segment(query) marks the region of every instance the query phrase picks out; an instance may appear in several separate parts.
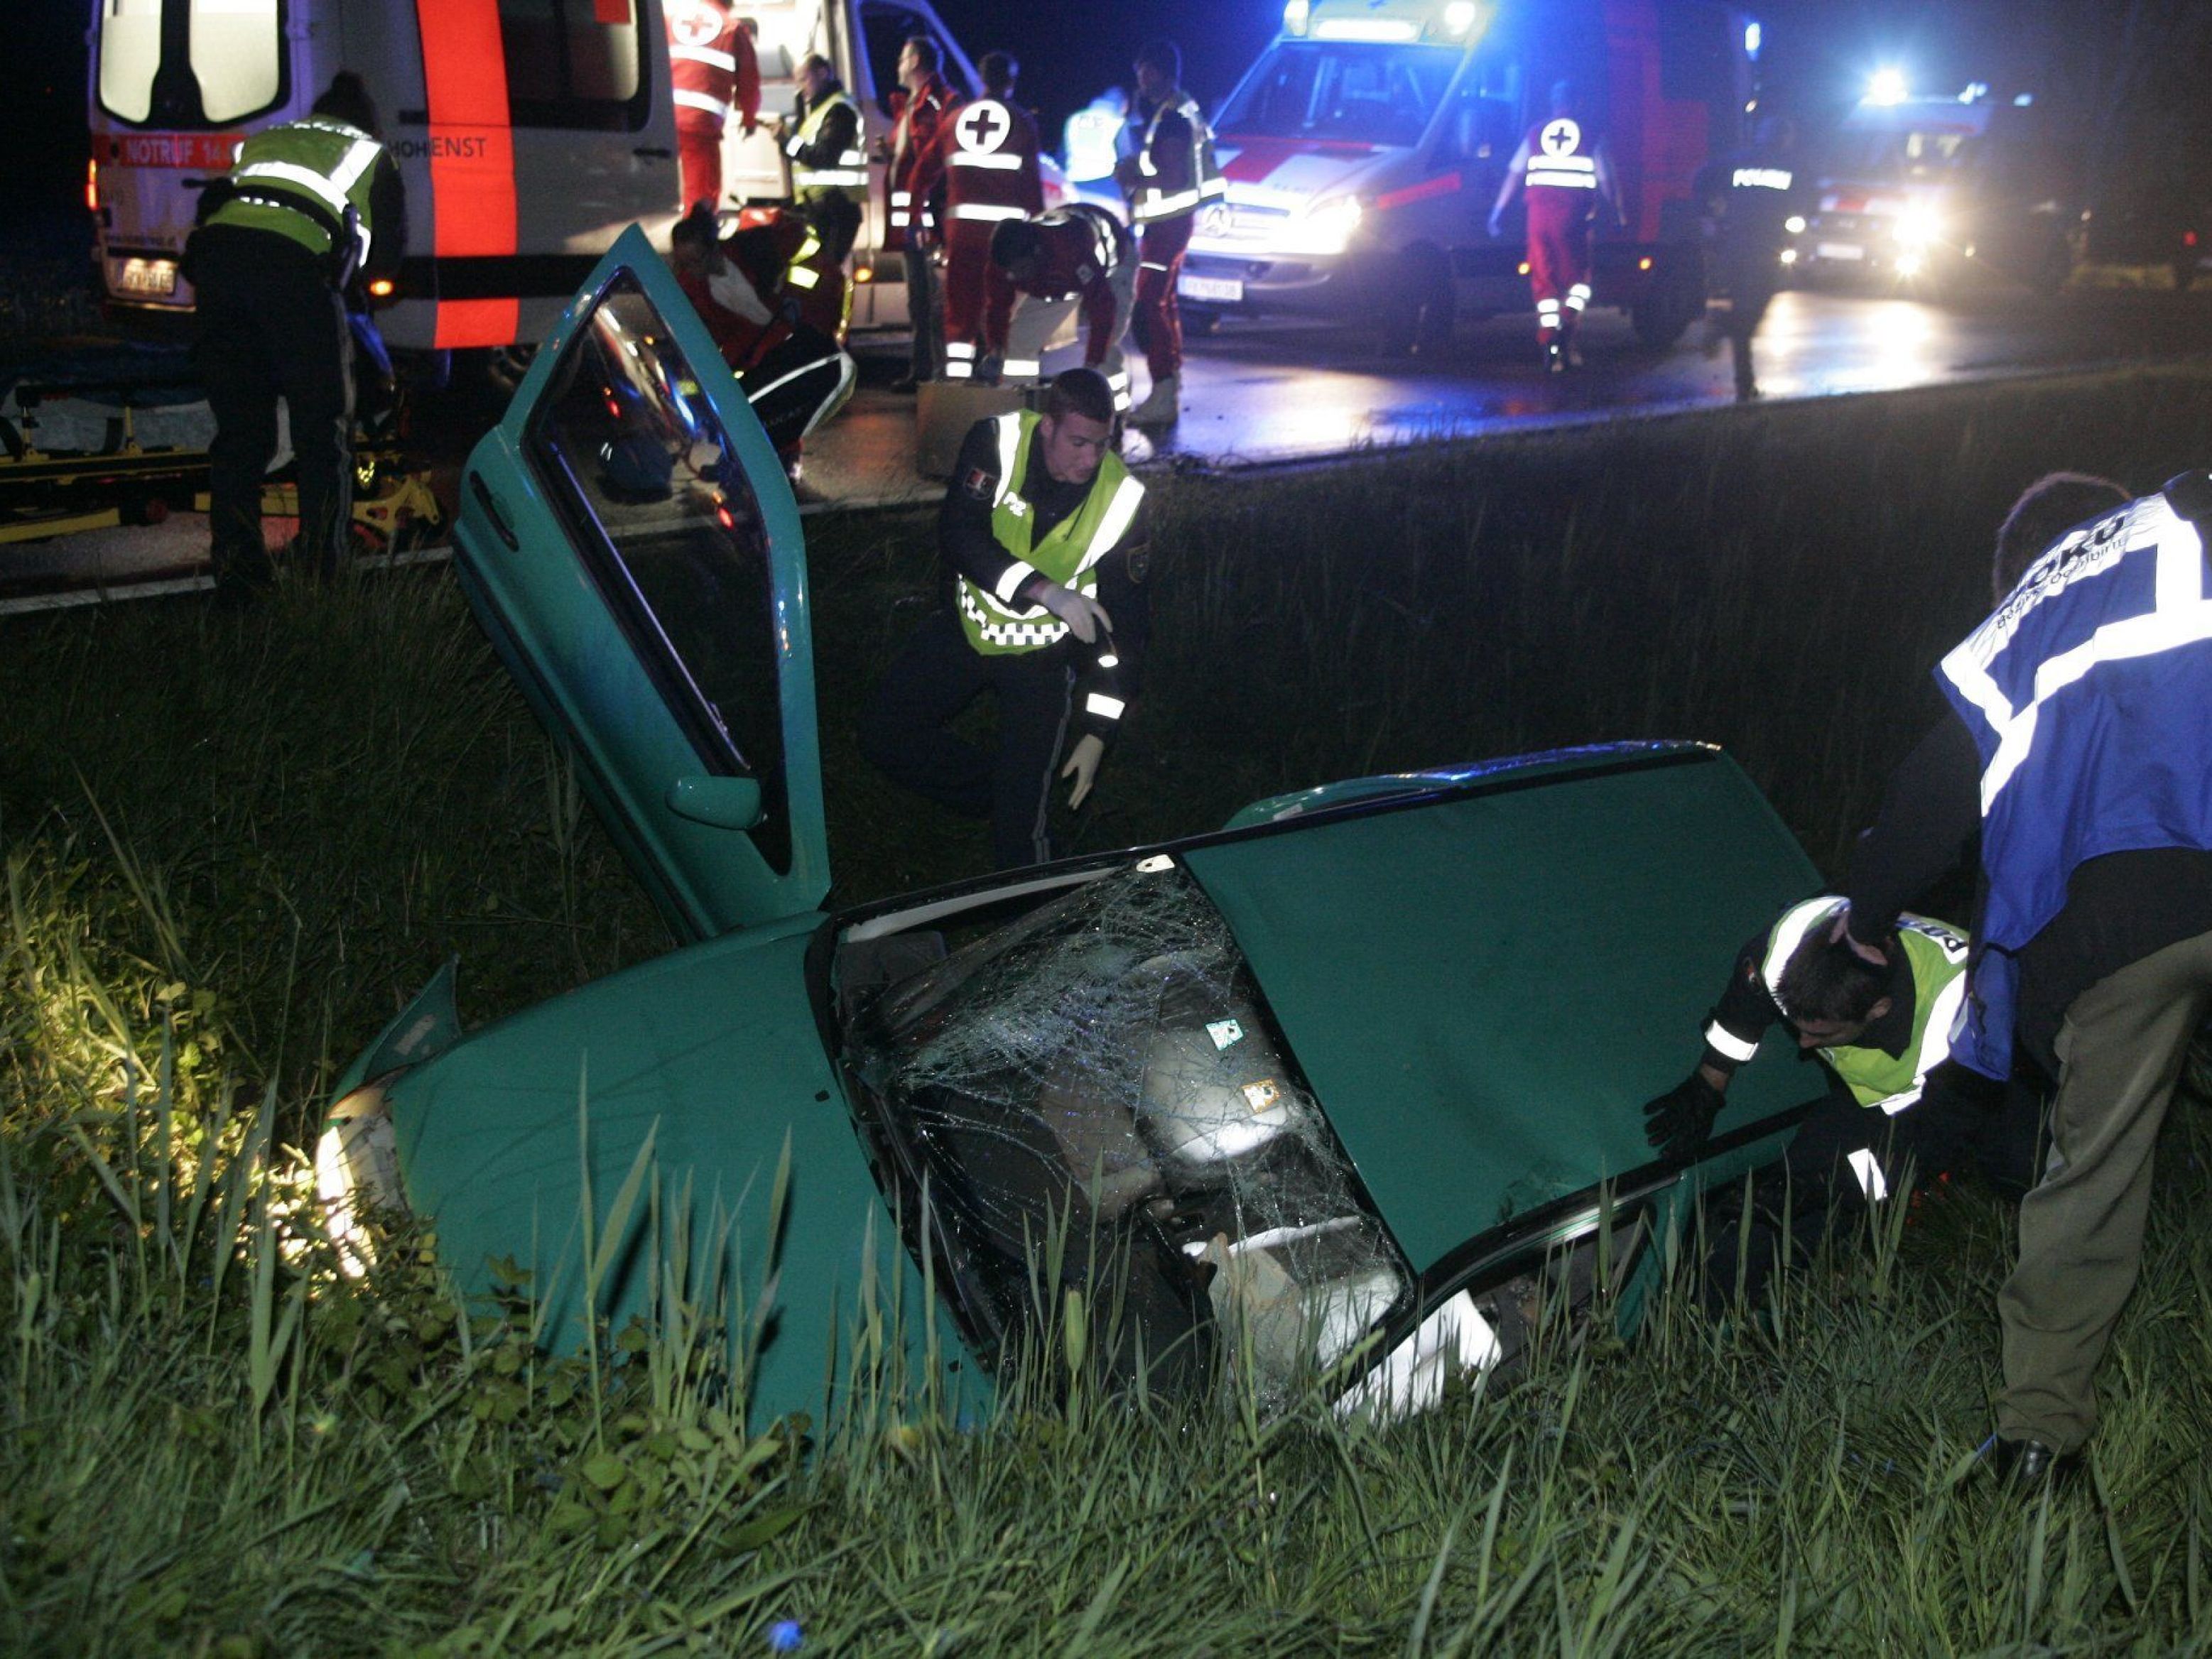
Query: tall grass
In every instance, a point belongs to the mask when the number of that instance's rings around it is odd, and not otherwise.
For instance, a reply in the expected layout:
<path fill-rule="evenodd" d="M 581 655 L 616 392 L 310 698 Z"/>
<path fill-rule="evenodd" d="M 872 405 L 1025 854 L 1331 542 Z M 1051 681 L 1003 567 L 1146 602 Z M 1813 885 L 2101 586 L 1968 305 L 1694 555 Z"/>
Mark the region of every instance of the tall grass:
<path fill-rule="evenodd" d="M 303 1198 L 300 1157 L 325 1078 L 451 951 L 464 954 L 471 1018 L 520 1006 L 666 943 L 445 581 L 281 596 L 246 618 L 156 605 L 10 626 L 0 641 L 0 1646 L 51 1652 L 763 1651 L 957 1653 L 2203 1651 L 2208 1643 L 2212 1243 L 2194 1223 L 2212 1139 L 2197 1099 L 2170 1126 L 2142 1283 L 2108 1365 L 2093 1480 L 2025 1507 L 1964 1473 L 1986 1426 L 2007 1218 L 1980 1195 L 1947 1189 L 1777 1287 L 1766 1319 L 1710 1325 L 1679 1297 L 1658 1304 L 1633 1347 L 1559 1334 L 1521 1370 L 1396 1427 L 1342 1422 L 1316 1397 L 1279 1413 L 1139 1406 L 1071 1386 L 1010 1391 L 995 1419 L 966 1430 L 898 1390 L 895 1305 L 868 1306 L 839 1363 L 852 1404 L 832 1421 L 750 1425 L 726 1335 L 756 1316 L 758 1279 L 687 1279 L 650 1158 L 593 1205 L 600 1239 L 629 1209 L 659 1242 L 654 1316 L 560 1363 L 537 1351 L 532 1287 L 517 1271 L 482 1305 L 455 1303 L 422 1238 L 401 1238 L 364 1291 L 338 1275 Z M 1179 481 L 1159 490 L 1152 681 L 1081 833 L 1097 844 L 1209 827 L 1251 796 L 1363 769 L 1449 762 L 1545 743 L 1664 732 L 1729 742 L 1824 859 L 1867 811 L 1884 767 L 1934 711 L 1925 667 L 1979 611 L 1989 532 L 2014 489 L 2050 465 L 2104 467 L 2142 488 L 2195 459 L 2212 383 L 2175 373 L 1488 443 L 1267 480 Z M 815 564 L 833 830 L 845 893 L 884 892 L 975 867 L 981 842 L 866 777 L 849 744 L 857 698 L 931 588 L 925 520 L 848 523 L 820 538 Z"/>

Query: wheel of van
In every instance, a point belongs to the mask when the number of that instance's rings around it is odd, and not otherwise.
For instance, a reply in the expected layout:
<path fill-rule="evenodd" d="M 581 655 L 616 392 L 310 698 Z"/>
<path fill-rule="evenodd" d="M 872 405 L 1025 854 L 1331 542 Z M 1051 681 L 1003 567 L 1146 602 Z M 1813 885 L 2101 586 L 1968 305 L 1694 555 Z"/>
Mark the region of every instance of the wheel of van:
<path fill-rule="evenodd" d="M 1401 264 L 1383 301 L 1379 348 L 1382 356 L 1399 356 L 1443 350 L 1452 340 L 1455 298 L 1448 261 L 1440 251 L 1428 247 L 1409 250 L 1400 256 Z"/>

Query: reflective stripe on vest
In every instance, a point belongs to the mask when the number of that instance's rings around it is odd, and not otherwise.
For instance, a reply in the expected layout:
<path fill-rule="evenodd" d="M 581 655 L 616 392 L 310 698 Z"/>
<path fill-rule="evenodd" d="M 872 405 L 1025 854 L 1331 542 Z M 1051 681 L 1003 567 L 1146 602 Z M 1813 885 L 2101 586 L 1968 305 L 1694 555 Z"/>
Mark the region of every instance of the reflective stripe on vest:
<path fill-rule="evenodd" d="M 1523 183 L 1530 188 L 1595 190 L 1597 183 L 1595 155 L 1583 151 L 1583 132 L 1578 123 L 1566 117 L 1556 117 L 1530 131 Z"/>
<path fill-rule="evenodd" d="M 2203 756 L 2212 749 L 2212 584 L 2200 532 L 2160 495 L 2146 497 L 2060 539 L 2029 568 L 2008 599 L 1939 665 L 1938 681 L 1980 756 L 1985 895 L 1978 921 L 1974 989 L 1955 1048 L 1968 1065 L 1997 1079 L 2010 1070 L 2020 951 L 2065 908 L 2071 874 L 2084 862 L 2112 853 L 2163 848 L 2212 849 L 2212 792 L 2204 787 Z"/>
<path fill-rule="evenodd" d="M 1186 96 L 1173 104 L 1164 101 L 1149 119 L 1137 157 L 1139 174 L 1146 181 L 1131 206 L 1132 218 L 1139 225 L 1192 213 L 1206 198 L 1225 194 L 1227 185 L 1213 160 L 1212 136 L 1197 101 Z M 1190 186 L 1170 192 L 1151 182 L 1160 173 L 1152 153 L 1160 122 L 1170 112 L 1183 118 L 1191 134 Z"/>
<path fill-rule="evenodd" d="M 1893 1056 L 1871 1045 L 1844 1044 L 1819 1051 L 1860 1104 L 1896 1114 L 1920 1099 L 1926 1073 L 1949 1056 L 1952 1036 L 1965 999 L 1968 943 L 1955 929 L 1928 918 L 1907 914 L 1899 917 L 1899 937 L 1914 988 L 1913 1027 L 1903 1054 Z M 1826 895 L 1790 908 L 1771 929 L 1760 967 L 1761 981 L 1778 1013 L 1789 1019 L 1778 990 L 1782 975 L 1794 953 L 1809 935 L 1831 926 L 1846 901 Z M 1749 1059 L 1757 1044 L 1746 1044 L 1714 1022 L 1705 1035 L 1717 1051 L 1739 1060 Z M 1716 1030 L 1729 1039 L 1727 1046 L 1714 1040 Z"/>
<path fill-rule="evenodd" d="M 310 117 L 264 131 L 244 140 L 227 182 L 237 191 L 237 212 L 227 203 L 210 214 L 210 223 L 237 223 L 277 231 L 318 253 L 331 252 L 331 238 L 323 221 L 306 210 L 288 205 L 283 197 L 294 191 L 342 223 L 350 209 L 356 219 L 355 264 L 367 260 L 374 240 L 370 199 L 373 170 L 384 146 L 349 125 L 327 118 Z"/>
<path fill-rule="evenodd" d="M 672 45 L 669 51 L 672 62 L 695 62 L 725 72 L 734 73 L 737 66 L 734 54 L 708 47 Z"/>
<path fill-rule="evenodd" d="M 794 166 L 793 179 L 794 191 L 834 191 L 856 194 L 864 192 L 868 182 L 864 149 L 849 147 L 840 152 L 835 163 L 828 167 Z M 858 132 L 860 110 L 851 96 L 841 88 L 809 111 L 799 130 L 786 144 L 787 154 L 796 162 L 800 151 L 813 143 L 830 112 L 841 106 L 853 109 Z"/>
<path fill-rule="evenodd" d="M 970 646 L 983 654 L 1005 654 L 1042 649 L 1066 637 L 1069 627 L 1042 606 L 1013 609 L 1013 596 L 1035 574 L 1095 597 L 1097 565 L 1127 532 L 1145 490 L 1111 453 L 1105 455 L 1082 504 L 1032 546 L 1032 510 L 1011 482 L 1024 476 L 1040 416 L 1018 410 L 994 419 L 1000 471 L 993 501 L 994 538 L 1014 559 L 992 593 L 963 576 L 957 585 L 958 607 Z"/>

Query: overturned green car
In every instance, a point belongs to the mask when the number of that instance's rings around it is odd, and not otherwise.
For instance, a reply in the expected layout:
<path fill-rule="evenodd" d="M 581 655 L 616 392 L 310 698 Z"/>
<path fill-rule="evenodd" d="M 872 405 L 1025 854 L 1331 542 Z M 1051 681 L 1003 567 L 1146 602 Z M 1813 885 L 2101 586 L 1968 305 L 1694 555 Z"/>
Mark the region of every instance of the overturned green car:
<path fill-rule="evenodd" d="M 594 805 L 686 946 L 465 1036 L 443 973 L 348 1071 L 318 1153 L 333 1232 L 363 1251 L 371 1200 L 432 1218 L 441 1255 L 466 1290 L 483 1290 L 502 1257 L 528 1269 L 549 1344 L 574 1347 L 600 1322 L 665 1311 L 672 1252 L 691 1295 L 723 1285 L 748 1300 L 732 1328 L 754 1415 L 834 1409 L 854 1354 L 887 1340 L 905 1376 L 972 1402 L 1073 1303 L 1111 1321 L 1095 1352 L 1116 1377 L 1195 1391 L 1233 1364 L 1270 1395 L 1321 1377 L 1345 1409 L 1417 1410 L 1455 1374 L 1512 1359 L 1547 1301 L 1589 1297 L 1603 1257 L 1616 1318 L 1653 1274 L 1667 1224 L 1697 1188 L 1777 1155 L 1811 1088 L 1782 1067 L 1747 1072 L 1694 1168 L 1653 1162 L 1637 1106 L 1674 1079 L 1716 963 L 1817 878 L 1801 849 L 1733 762 L 1704 744 L 1624 744 L 1325 787 L 1250 807 L 1221 833 L 992 877 L 830 915 L 802 536 L 781 466 L 671 277 L 635 230 L 602 261 L 465 471 L 456 562 L 471 605 L 541 717 L 574 754 Z"/>

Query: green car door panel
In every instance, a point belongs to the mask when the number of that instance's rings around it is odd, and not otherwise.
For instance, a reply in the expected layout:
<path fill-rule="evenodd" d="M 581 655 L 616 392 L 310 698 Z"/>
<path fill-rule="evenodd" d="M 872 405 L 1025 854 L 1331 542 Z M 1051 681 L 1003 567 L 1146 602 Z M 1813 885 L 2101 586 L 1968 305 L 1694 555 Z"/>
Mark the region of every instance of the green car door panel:
<path fill-rule="evenodd" d="M 799 524 L 781 465 L 682 292 L 639 230 L 632 228 L 607 253 L 527 374 L 501 424 L 471 453 L 455 541 L 464 590 L 542 720 L 576 759 L 594 805 L 680 938 L 695 939 L 812 910 L 828 889 L 805 558 Z M 750 822 L 737 822 L 743 782 L 758 791 Z"/>

